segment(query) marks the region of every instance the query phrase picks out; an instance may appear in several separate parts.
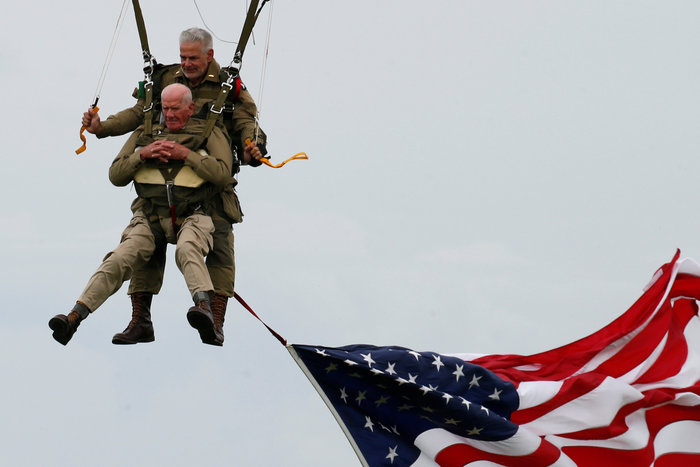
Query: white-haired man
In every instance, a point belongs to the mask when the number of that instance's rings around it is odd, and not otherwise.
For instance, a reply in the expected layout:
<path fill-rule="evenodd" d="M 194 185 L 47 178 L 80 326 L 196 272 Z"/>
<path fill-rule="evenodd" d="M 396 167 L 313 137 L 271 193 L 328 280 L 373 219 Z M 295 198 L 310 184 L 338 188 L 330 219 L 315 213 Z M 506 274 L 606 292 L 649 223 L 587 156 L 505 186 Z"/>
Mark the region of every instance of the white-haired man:
<path fill-rule="evenodd" d="M 215 326 L 210 304 L 214 289 L 204 258 L 209 252 L 213 243 L 214 224 L 209 212 L 223 189 L 231 184 L 233 157 L 226 136 L 221 129 L 215 128 L 205 142 L 200 136 L 202 123 L 190 119 L 195 108 L 191 92 L 187 86 L 178 83 L 167 86 L 162 92 L 162 105 L 165 127 L 157 136 L 144 135 L 142 126 L 134 131 L 110 167 L 109 176 L 113 184 L 121 186 L 134 182 L 140 201 L 129 225 L 122 234 L 120 244 L 107 255 L 68 315 L 58 314 L 48 322 L 54 338 L 65 346 L 84 319 L 120 288 L 133 272 L 142 269 L 161 246 L 169 242 L 176 245 L 176 262 L 184 277 L 195 304 L 188 310 L 187 319 L 198 331 L 203 342 L 215 339 Z M 145 342 L 154 339 L 151 327 L 151 334 L 142 336 Z M 150 321 L 150 316 L 140 318 Z"/>

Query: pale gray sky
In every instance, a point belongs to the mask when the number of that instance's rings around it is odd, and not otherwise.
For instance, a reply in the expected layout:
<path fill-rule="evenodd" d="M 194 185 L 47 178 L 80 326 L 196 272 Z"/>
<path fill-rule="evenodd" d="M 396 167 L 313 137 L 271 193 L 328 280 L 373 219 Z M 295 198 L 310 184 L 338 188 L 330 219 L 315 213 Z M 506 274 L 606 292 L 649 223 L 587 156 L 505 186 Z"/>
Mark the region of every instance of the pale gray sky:
<path fill-rule="evenodd" d="M 236 229 L 237 291 L 289 342 L 335 346 L 357 343 L 407 346 L 421 351 L 529 354 L 555 347 L 599 329 L 632 304 L 654 272 L 680 248 L 684 256 L 700 258 L 700 218 L 697 214 L 698 138 L 700 5 L 697 1 L 560 1 L 336 2 L 299 0 L 275 3 L 261 117 L 276 161 L 303 150 L 311 157 L 278 170 L 243 168 L 238 189 L 246 218 Z M 171 253 L 163 291 L 154 300 L 155 343 L 125 347 L 111 345 L 111 336 L 124 328 L 131 314 L 124 287 L 83 324 L 66 348 L 54 342 L 46 322 L 54 314 L 68 311 L 105 253 L 114 247 L 129 218 L 133 189 L 111 187 L 106 170 L 125 138 L 88 139 L 88 151 L 76 157 L 80 114 L 90 104 L 122 2 L 17 2 L 1 18 L 0 70 L 5 171 L 0 255 L 5 309 L 0 334 L 1 393 L 0 464 L 16 466 L 194 466 L 354 466 L 357 459 L 332 416 L 284 348 L 235 302 L 230 303 L 223 349 L 203 345 L 184 317 L 191 300 Z M 99 103 L 104 117 L 131 104 L 130 90 L 142 78 L 140 48 L 130 8 Z M 177 62 L 177 34 L 188 26 L 202 26 L 192 1 L 141 1 L 152 51 L 161 63 Z M 197 0 L 208 24 L 223 38 L 237 40 L 245 8 L 244 1 Z M 258 100 L 267 17 L 263 13 L 241 75 Z M 228 64 L 235 46 L 215 42 L 216 58 Z"/>

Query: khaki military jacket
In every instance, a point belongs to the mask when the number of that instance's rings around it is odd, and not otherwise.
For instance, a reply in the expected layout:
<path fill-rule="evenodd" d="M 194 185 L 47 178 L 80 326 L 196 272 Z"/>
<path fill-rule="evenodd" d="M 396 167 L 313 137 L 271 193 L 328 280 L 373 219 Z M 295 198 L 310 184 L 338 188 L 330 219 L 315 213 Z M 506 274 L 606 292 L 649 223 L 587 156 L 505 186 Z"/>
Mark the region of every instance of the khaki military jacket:
<path fill-rule="evenodd" d="M 184 75 L 179 65 L 170 65 L 163 74 L 159 88 L 161 90 L 169 84 L 178 83 L 184 84 L 191 89 L 195 106 L 195 115 L 205 118 L 207 110 L 216 98 L 221 86 L 221 66 L 213 59 L 204 78 L 198 85 L 192 87 L 189 81 Z M 240 140 L 237 145 L 244 148 L 246 139 L 265 144 L 265 134 L 259 130 L 257 136 L 255 117 L 257 113 L 257 108 L 248 90 L 242 89 L 233 110 L 232 127 L 229 131 L 233 134 L 239 135 Z M 140 97 L 134 106 L 109 116 L 102 124 L 103 129 L 97 138 L 122 135 L 133 131 L 143 123 L 144 113 L 144 99 Z M 158 101 L 161 96 L 154 96 Z M 135 90 L 135 97 L 138 95 Z"/>

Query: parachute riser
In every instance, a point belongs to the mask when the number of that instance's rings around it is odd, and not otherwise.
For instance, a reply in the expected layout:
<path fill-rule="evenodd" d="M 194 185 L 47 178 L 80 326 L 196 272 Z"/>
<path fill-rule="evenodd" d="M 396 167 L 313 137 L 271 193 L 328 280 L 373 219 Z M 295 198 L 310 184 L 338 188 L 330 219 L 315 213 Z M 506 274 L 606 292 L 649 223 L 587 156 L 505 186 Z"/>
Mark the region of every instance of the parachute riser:
<path fill-rule="evenodd" d="M 144 63 L 144 89 L 145 93 L 144 106 L 144 134 L 152 135 L 152 114 L 154 106 L 153 91 L 153 83 L 152 78 L 153 72 L 157 63 L 150 51 L 148 41 L 147 32 L 140 5 L 138 0 L 132 0 L 132 4 L 134 9 L 135 18 L 137 25 Z"/>
<path fill-rule="evenodd" d="M 144 62 L 143 69 L 146 79 L 148 82 L 151 78 L 157 62 L 154 56 L 147 50 L 142 50 L 142 54 Z"/>
<path fill-rule="evenodd" d="M 262 3 L 258 0 L 252 0 L 249 6 L 239 40 L 232 60 L 229 66 L 240 70 L 242 63 L 242 57 L 259 15 L 263 7 L 270 0 L 262 0 Z"/>

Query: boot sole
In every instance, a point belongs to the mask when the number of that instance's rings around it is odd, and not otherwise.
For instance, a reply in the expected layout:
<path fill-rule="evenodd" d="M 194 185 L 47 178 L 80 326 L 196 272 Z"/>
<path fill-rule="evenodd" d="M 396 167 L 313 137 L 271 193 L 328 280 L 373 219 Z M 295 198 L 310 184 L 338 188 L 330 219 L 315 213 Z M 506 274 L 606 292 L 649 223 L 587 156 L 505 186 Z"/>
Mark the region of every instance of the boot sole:
<path fill-rule="evenodd" d="M 200 338 L 203 343 L 211 345 L 218 345 L 216 342 L 216 338 L 213 320 L 206 315 L 196 310 L 190 310 L 187 314 L 188 323 L 199 332 Z"/>
<path fill-rule="evenodd" d="M 153 337 L 145 338 L 136 340 L 132 340 L 121 338 L 114 336 L 112 340 L 112 343 L 116 345 L 130 345 L 140 343 L 149 343 L 154 341 L 156 339 Z"/>
<path fill-rule="evenodd" d="M 55 340 L 64 346 L 68 343 L 72 336 L 69 332 L 69 327 L 65 321 L 57 317 L 50 318 L 48 325 L 53 331 L 52 335 Z"/>

